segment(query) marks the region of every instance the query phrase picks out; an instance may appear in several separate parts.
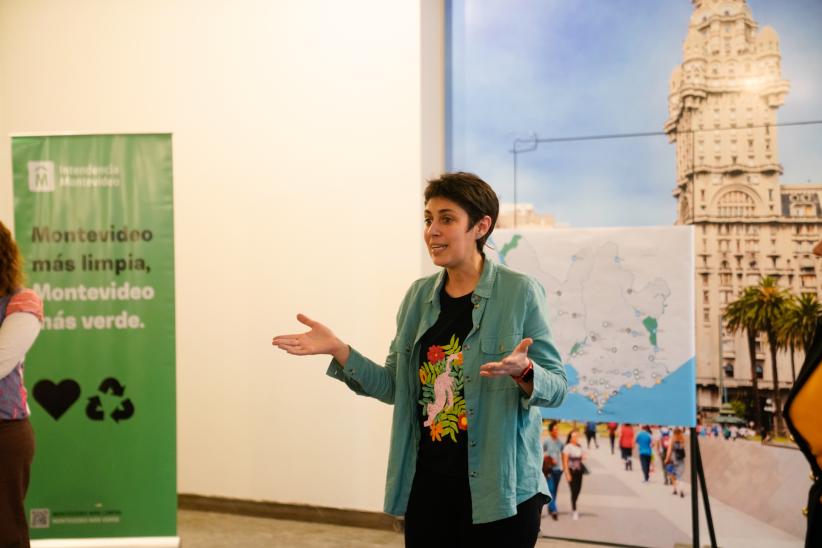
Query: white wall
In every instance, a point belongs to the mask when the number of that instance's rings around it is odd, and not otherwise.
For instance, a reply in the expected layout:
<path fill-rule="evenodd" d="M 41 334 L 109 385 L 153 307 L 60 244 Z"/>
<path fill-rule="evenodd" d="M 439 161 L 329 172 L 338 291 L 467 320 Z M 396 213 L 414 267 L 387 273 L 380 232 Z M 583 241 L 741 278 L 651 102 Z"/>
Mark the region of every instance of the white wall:
<path fill-rule="evenodd" d="M 290 357 L 270 347 L 271 335 L 301 329 L 293 317 L 299 310 L 325 322 L 366 354 L 382 360 L 392 336 L 396 308 L 408 284 L 421 274 L 421 183 L 442 167 L 442 5 L 440 1 L 328 0 L 242 0 L 236 1 L 170 0 L 4 0 L 0 2 L 0 219 L 11 225 L 13 216 L 9 134 L 69 132 L 173 132 L 177 310 L 178 482 L 179 492 L 372 510 L 381 510 L 391 408 L 374 400 L 356 397 L 324 375 L 327 359 Z"/>

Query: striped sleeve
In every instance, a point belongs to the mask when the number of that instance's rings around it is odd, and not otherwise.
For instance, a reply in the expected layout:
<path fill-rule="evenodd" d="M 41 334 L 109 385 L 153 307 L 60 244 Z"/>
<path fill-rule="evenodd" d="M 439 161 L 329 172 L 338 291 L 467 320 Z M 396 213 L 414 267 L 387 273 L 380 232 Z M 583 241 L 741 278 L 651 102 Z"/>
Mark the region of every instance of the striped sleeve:
<path fill-rule="evenodd" d="M 32 314 L 36 316 L 41 323 L 43 321 L 44 315 L 43 303 L 39 296 L 31 289 L 23 289 L 12 297 L 9 302 L 6 313 L 8 315 L 19 312 L 24 312 Z"/>

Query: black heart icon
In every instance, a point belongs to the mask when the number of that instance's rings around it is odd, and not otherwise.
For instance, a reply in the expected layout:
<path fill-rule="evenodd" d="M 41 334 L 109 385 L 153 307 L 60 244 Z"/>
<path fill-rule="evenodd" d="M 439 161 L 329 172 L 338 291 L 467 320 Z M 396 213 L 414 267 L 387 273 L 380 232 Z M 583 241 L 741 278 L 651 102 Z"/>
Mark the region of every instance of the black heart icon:
<path fill-rule="evenodd" d="M 77 401 L 80 396 L 80 387 L 78 383 L 73 380 L 69 379 L 64 380 L 56 384 L 49 380 L 45 379 L 36 383 L 33 390 L 33 397 L 56 421 Z"/>

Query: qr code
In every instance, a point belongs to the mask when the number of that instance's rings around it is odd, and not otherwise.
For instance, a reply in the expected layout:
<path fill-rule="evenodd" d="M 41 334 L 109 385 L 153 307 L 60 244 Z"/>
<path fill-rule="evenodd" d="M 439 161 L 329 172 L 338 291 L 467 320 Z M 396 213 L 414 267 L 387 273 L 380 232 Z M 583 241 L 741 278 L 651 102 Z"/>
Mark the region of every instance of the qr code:
<path fill-rule="evenodd" d="M 50 513 L 49 509 L 31 509 L 30 514 L 30 524 L 31 528 L 50 528 Z"/>

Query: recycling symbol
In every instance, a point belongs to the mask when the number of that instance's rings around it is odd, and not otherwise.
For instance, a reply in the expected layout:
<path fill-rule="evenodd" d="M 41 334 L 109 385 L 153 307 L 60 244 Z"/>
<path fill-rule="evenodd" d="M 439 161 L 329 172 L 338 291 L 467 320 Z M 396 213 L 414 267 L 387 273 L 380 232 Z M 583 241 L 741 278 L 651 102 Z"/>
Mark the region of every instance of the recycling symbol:
<path fill-rule="evenodd" d="M 133 405 L 129 398 L 123 399 L 125 387 L 121 385 L 117 379 L 110 377 L 103 380 L 100 385 L 98 390 L 101 394 L 115 396 L 120 399 L 120 403 L 114 411 L 109 414 L 111 418 L 118 423 L 122 420 L 130 419 L 134 414 L 135 410 Z M 100 396 L 94 395 L 88 399 L 88 403 L 86 409 L 86 414 L 90 420 L 101 421 L 105 420 L 105 414 Z"/>

